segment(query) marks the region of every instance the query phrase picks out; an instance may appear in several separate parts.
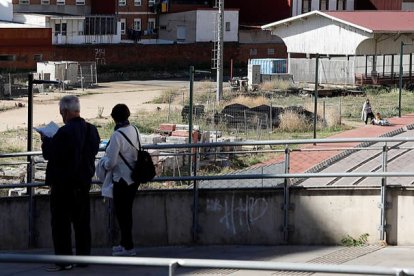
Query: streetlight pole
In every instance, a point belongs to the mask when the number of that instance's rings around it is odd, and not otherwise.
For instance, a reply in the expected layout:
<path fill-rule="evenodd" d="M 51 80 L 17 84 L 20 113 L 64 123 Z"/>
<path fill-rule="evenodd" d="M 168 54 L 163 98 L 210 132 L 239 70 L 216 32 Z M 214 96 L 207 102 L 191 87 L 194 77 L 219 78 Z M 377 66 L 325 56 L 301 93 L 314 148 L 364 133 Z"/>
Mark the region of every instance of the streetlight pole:
<path fill-rule="evenodd" d="M 27 152 L 30 153 L 33 149 L 33 84 L 56 84 L 60 83 L 56 81 L 36 80 L 31 72 L 28 76 L 28 105 L 27 138 Z M 28 236 L 29 247 L 34 247 L 35 241 L 35 226 L 34 219 L 35 221 L 34 212 L 35 208 L 34 195 L 34 187 L 28 187 L 27 191 L 29 198 L 29 238 Z M 31 185 L 33 181 L 33 164 L 32 155 L 28 153 L 27 158 L 27 177 L 26 182 Z"/>

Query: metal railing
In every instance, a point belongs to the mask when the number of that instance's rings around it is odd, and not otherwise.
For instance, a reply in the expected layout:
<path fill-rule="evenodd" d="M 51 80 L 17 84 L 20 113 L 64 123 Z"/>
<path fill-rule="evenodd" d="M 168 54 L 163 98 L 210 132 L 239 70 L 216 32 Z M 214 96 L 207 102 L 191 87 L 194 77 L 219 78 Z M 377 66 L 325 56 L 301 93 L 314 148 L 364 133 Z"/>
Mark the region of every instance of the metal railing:
<path fill-rule="evenodd" d="M 414 138 L 408 137 L 394 137 L 390 138 L 367 138 L 333 139 L 317 139 L 265 141 L 224 142 L 214 143 L 145 145 L 144 149 L 166 150 L 171 149 L 178 150 L 186 148 L 186 152 L 170 153 L 163 152 L 158 155 L 181 155 L 191 160 L 192 165 L 187 175 L 177 176 L 157 176 L 153 182 L 177 181 L 188 181 L 193 184 L 187 187 L 193 189 L 193 237 L 195 242 L 198 229 L 198 210 L 199 206 L 198 195 L 201 181 L 229 180 L 276 179 L 281 180 L 280 185 L 274 185 L 273 189 L 282 189 L 284 196 L 283 202 L 284 210 L 284 240 L 288 240 L 288 229 L 290 200 L 289 195 L 293 180 L 320 178 L 346 178 L 361 177 L 370 178 L 374 177 L 382 179 L 377 187 L 373 187 L 381 190 L 381 199 L 379 205 L 381 209 L 380 226 L 380 239 L 385 240 L 385 220 L 387 179 L 391 177 L 414 177 L 414 171 L 388 171 L 388 153 L 392 149 L 411 151 L 414 147 L 410 146 L 404 146 L 405 143 L 414 143 Z M 236 154 L 266 152 L 278 152 L 281 156 L 280 160 L 283 164 L 283 170 L 279 172 L 269 173 L 232 174 L 200 175 L 198 168 L 200 160 L 204 153 L 199 152 L 203 148 L 211 148 L 236 147 L 239 146 L 265 146 L 279 148 L 263 150 L 257 149 L 244 151 L 235 149 Z M 317 151 L 331 152 L 331 157 L 327 160 L 320 160 L 319 167 L 323 167 L 361 150 L 372 150 L 379 151 L 378 156 L 382 156 L 382 162 L 378 167 L 381 171 L 345 172 L 320 172 L 318 166 L 302 172 L 291 172 L 292 160 L 292 153 L 311 154 Z M 33 157 L 42 153 L 40 151 L 32 152 L 0 154 L 0 159 L 27 156 L 27 161 L 21 163 L 27 165 L 27 183 L 0 185 L 0 189 L 5 188 L 27 187 L 30 200 L 29 221 L 34 220 L 33 207 L 34 188 L 44 186 L 44 182 L 37 182 L 33 181 L 34 164 Z M 296 148 L 300 145 L 311 145 L 311 148 Z M 235 154 L 230 149 L 223 154 Z M 213 151 L 207 154 L 219 154 Z M 314 145 L 325 145 L 319 148 Z M 325 188 L 338 188 L 326 186 Z M 29 223 L 29 228 L 34 224 Z M 30 234 L 34 229 L 29 229 Z M 372 146 L 377 143 L 381 145 Z"/>
<path fill-rule="evenodd" d="M 412 150 L 412 146 L 404 146 L 404 143 L 414 142 L 414 138 L 406 137 L 395 137 L 393 138 L 367 138 L 333 139 L 293 140 L 271 141 L 257 141 L 187 144 L 178 144 L 146 145 L 145 149 L 165 150 L 172 149 L 188 149 L 184 152 L 168 153 L 162 152 L 158 155 L 182 155 L 194 160 L 191 172 L 186 176 L 160 176 L 155 178 L 154 182 L 175 181 L 191 181 L 194 197 L 193 220 L 193 237 L 195 238 L 197 232 L 198 210 L 198 193 L 200 181 L 213 180 L 224 180 L 273 179 L 283 179 L 283 187 L 275 187 L 284 191 L 284 228 L 284 239 L 288 240 L 289 204 L 290 206 L 289 192 L 292 187 L 292 179 L 303 179 L 341 177 L 381 177 L 381 201 L 380 236 L 383 240 L 385 236 L 385 209 L 386 205 L 385 198 L 387 182 L 388 177 L 414 177 L 414 171 L 387 171 L 388 159 L 388 153 L 390 149 L 398 149 L 408 151 Z M 332 265 L 287 263 L 248 261 L 174 259 L 162 258 L 119 258 L 95 256 L 86 257 L 68 256 L 0 254 L 0 262 L 48 263 L 59 262 L 116 265 L 165 266 L 169 267 L 169 275 L 174 275 L 176 269 L 181 267 L 204 268 L 230 268 L 256 270 L 273 270 L 357 274 L 394 275 L 414 275 L 414 269 L 364 266 Z M 275 149 L 265 149 L 226 151 L 222 151 L 221 154 L 246 154 L 266 152 L 276 152 L 282 154 L 284 169 L 280 173 L 197 175 L 197 165 L 202 155 L 199 149 L 206 148 L 235 147 L 237 146 L 262 146 L 279 147 Z M 333 152 L 334 159 L 330 158 L 332 163 L 359 150 L 380 150 L 382 158 L 381 171 L 367 172 L 343 172 L 329 173 L 310 170 L 298 173 L 290 173 L 291 153 L 313 153 L 317 151 Z M 0 154 L 0 159 L 5 158 L 27 157 L 27 161 L 16 163 L 9 163 L 9 165 L 23 164 L 27 166 L 28 177 L 26 183 L 0 185 L 0 189 L 7 188 L 25 187 L 31 190 L 36 187 L 44 186 L 43 182 L 33 182 L 33 168 L 36 164 L 33 160 L 34 156 L 42 155 L 39 151 L 28 152 Z M 322 148 L 295 148 L 299 145 L 326 145 Z M 29 222 L 34 220 L 32 208 L 29 212 Z M 29 192 L 30 202 L 33 202 L 34 192 Z M 336 144 L 346 144 L 349 146 L 340 146 Z M 29 234 L 30 243 L 33 237 Z M 380 146 L 372 146 L 378 142 Z M 34 229 L 29 229 L 30 234 Z M 208 154 L 215 154 L 213 151 Z"/>
<path fill-rule="evenodd" d="M 53 263 L 109 265 L 149 266 L 162 267 L 168 267 L 168 275 L 171 276 L 175 275 L 177 269 L 182 268 L 205 268 L 228 269 L 261 270 L 259 271 L 285 271 L 306 272 L 317 273 L 315 272 L 329 273 L 352 274 L 377 275 L 414 275 L 414 268 L 388 267 L 353 265 L 341 265 L 319 264 L 278 262 L 260 261 L 221 260 L 217 259 L 185 259 L 163 258 L 123 257 L 87 256 L 65 256 L 43 255 L 15 254 L 0 254 L 0 263 Z"/>

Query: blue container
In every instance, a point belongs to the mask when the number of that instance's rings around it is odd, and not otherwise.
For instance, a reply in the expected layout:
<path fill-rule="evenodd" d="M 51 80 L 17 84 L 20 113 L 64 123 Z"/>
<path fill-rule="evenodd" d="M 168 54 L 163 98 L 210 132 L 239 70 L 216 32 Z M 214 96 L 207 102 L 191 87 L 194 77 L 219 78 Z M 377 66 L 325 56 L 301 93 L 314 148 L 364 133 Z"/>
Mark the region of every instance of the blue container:
<path fill-rule="evenodd" d="M 272 59 L 269 58 L 265 59 L 251 59 L 249 60 L 249 64 L 258 65 L 260 65 L 260 73 L 263 74 L 287 73 L 287 60 L 285 59 Z"/>
<path fill-rule="evenodd" d="M 109 140 L 110 139 L 101 139 L 99 146 L 99 150 L 105 150 L 108 144 Z"/>

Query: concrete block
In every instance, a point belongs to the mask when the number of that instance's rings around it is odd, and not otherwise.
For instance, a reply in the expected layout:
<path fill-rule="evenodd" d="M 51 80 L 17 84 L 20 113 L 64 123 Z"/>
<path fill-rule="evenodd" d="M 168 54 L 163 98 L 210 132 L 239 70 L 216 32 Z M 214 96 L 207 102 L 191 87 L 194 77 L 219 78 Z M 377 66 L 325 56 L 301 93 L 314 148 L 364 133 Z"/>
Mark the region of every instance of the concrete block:
<path fill-rule="evenodd" d="M 189 125 L 187 124 L 176 124 L 176 129 L 174 130 L 187 130 L 188 132 L 189 128 Z M 199 130 L 199 125 L 193 125 L 193 130 Z"/>
<path fill-rule="evenodd" d="M 166 137 L 166 143 L 171 144 L 179 144 L 188 143 L 189 141 L 188 135 L 187 137 L 172 136 L 168 136 L 170 137 Z"/>
<path fill-rule="evenodd" d="M 140 135 L 141 143 L 144 144 L 158 144 L 166 141 L 166 137 L 158 134 L 142 134 Z"/>

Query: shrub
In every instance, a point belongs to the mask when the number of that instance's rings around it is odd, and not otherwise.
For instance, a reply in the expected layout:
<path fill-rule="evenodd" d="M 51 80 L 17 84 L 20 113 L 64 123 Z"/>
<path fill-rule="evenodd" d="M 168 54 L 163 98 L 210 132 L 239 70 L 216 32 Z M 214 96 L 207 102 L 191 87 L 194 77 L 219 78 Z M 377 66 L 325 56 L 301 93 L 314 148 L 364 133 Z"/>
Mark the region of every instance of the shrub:
<path fill-rule="evenodd" d="M 279 115 L 280 122 L 279 126 L 280 130 L 288 132 L 305 131 L 310 130 L 312 125 L 310 124 L 304 115 L 300 115 L 294 112 L 290 111 L 287 111 Z"/>
<path fill-rule="evenodd" d="M 172 103 L 177 95 L 179 94 L 178 91 L 177 91 L 173 89 L 169 89 L 164 91 L 163 90 L 162 94 L 153 100 L 152 103 L 159 104 L 161 104 Z"/>
<path fill-rule="evenodd" d="M 281 90 L 289 90 L 287 89 L 291 88 L 291 82 L 285 80 L 277 79 L 275 80 L 269 81 L 261 83 L 259 86 L 260 90 L 267 91 L 278 89 Z"/>
<path fill-rule="evenodd" d="M 255 97 L 239 96 L 230 101 L 228 104 L 241 104 L 250 107 L 250 108 L 262 105 L 269 105 L 269 100 L 266 98 L 262 96 Z"/>

